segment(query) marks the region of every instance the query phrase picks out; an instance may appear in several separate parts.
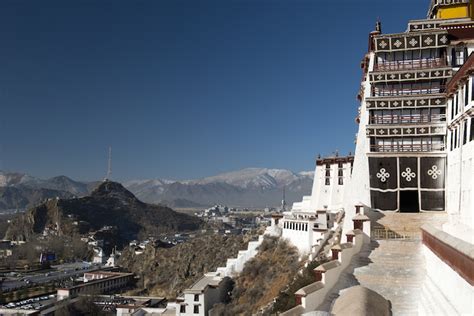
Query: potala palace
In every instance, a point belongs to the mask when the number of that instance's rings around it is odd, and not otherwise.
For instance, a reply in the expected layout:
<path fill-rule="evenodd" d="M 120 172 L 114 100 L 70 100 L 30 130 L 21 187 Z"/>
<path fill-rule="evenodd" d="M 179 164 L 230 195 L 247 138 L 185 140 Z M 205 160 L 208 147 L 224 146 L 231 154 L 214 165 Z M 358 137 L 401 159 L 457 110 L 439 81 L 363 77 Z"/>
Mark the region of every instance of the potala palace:
<path fill-rule="evenodd" d="M 266 233 L 288 239 L 309 262 L 321 256 L 327 256 L 332 260 L 315 268 L 315 282 L 297 291 L 297 306 L 282 315 L 313 315 L 313 311 L 332 312 L 337 315 L 362 314 L 371 306 L 359 306 L 371 301 L 366 291 L 354 288 L 358 284 L 390 301 L 393 315 L 474 315 L 474 191 L 473 186 L 474 160 L 474 0 L 434 0 L 430 3 L 426 19 L 409 21 L 406 30 L 395 34 L 383 34 L 380 21 L 369 35 L 368 50 L 361 63 L 363 76 L 358 97 L 360 105 L 356 119 L 359 127 L 354 155 L 343 157 L 338 155 L 317 159 L 312 193 L 293 205 L 291 211 L 275 214 Z M 205 302 L 218 300 L 218 283 L 225 277 L 241 271 L 243 261 L 232 259 L 227 268 L 205 277 L 187 292 L 197 296 L 186 296 L 181 305 L 181 315 L 208 314 L 210 308 Z M 347 300 L 344 293 L 360 299 Z M 255 254 L 247 254 L 246 260 Z"/>

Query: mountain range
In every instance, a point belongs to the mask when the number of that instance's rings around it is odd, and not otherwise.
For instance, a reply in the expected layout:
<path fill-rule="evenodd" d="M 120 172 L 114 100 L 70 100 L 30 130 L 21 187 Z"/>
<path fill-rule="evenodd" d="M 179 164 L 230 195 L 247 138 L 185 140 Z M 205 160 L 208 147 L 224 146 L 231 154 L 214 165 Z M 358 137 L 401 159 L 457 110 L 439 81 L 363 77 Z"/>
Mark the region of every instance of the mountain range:
<path fill-rule="evenodd" d="M 201 179 L 180 181 L 161 179 L 151 179 L 133 180 L 123 183 L 124 187 L 131 191 L 136 197 L 147 203 L 164 204 L 170 207 L 183 208 L 205 207 L 217 204 L 222 204 L 234 207 L 259 208 L 268 206 L 273 207 L 280 205 L 284 189 L 286 202 L 289 206 L 296 201 L 301 200 L 302 196 L 310 193 L 313 179 L 313 172 L 304 172 L 296 173 L 283 169 L 249 168 L 225 173 Z M 63 198 L 80 197 L 90 194 L 101 182 L 85 182 L 75 181 L 65 176 L 60 176 L 47 179 L 40 179 L 26 174 L 0 171 L 0 210 L 13 209 L 23 209 L 31 207 L 46 199 L 57 197 Z"/>

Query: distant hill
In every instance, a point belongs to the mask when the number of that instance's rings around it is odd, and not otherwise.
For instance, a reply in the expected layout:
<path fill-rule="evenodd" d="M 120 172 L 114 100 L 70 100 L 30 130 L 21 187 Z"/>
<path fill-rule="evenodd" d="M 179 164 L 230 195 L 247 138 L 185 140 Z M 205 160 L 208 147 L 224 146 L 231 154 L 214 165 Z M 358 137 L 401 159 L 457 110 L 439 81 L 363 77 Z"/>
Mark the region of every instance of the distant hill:
<path fill-rule="evenodd" d="M 6 233 L 6 238 L 16 240 L 30 240 L 46 230 L 51 234 L 71 236 L 77 234 L 81 234 L 91 231 L 96 231 L 106 226 L 117 226 L 117 244 L 122 245 L 128 241 L 162 233 L 197 230 L 203 226 L 202 221 L 196 217 L 176 212 L 169 208 L 164 206 L 146 204 L 142 202 L 120 184 L 115 182 L 108 181 L 100 184 L 89 196 L 71 199 L 51 199 L 37 206 L 30 209 L 24 214 L 13 220 Z"/>
<path fill-rule="evenodd" d="M 296 173 L 283 169 L 248 168 L 242 170 L 225 173 L 210 177 L 194 180 L 179 181 L 160 179 L 133 180 L 124 183 L 125 187 L 141 200 L 148 203 L 162 204 L 177 208 L 195 208 L 211 206 L 215 204 L 223 204 L 228 206 L 253 208 L 276 207 L 280 205 L 284 187 L 286 192 L 286 203 L 291 206 L 293 202 L 301 200 L 304 195 L 308 195 L 311 191 L 313 176 L 313 172 L 304 172 Z M 101 182 L 83 182 L 75 181 L 65 176 L 60 176 L 44 180 L 19 173 L 0 172 L 0 210 L 11 209 L 24 209 L 32 206 L 48 198 L 55 198 L 82 197 L 88 195 Z"/>

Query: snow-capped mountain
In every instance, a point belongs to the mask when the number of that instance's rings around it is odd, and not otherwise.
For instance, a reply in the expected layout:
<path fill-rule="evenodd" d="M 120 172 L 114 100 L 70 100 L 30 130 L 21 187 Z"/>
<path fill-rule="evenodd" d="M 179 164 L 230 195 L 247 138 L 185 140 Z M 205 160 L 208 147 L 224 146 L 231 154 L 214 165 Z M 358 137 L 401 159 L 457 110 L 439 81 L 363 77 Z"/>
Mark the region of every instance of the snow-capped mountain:
<path fill-rule="evenodd" d="M 223 173 L 218 175 L 194 180 L 177 181 L 165 179 L 139 179 L 125 182 L 124 186 L 144 202 L 153 203 L 165 203 L 174 207 L 206 206 L 217 204 L 222 204 L 239 207 L 262 207 L 279 205 L 285 188 L 286 200 L 288 205 L 301 199 L 303 195 L 310 194 L 313 176 L 313 172 L 304 172 L 296 173 L 283 169 L 248 168 L 241 170 Z M 39 179 L 25 174 L 0 171 L 0 209 L 12 209 L 29 207 L 47 198 L 59 196 L 63 198 L 87 195 L 97 186 L 98 182 L 85 183 L 73 180 L 65 176 L 60 176 L 47 179 Z"/>
<path fill-rule="evenodd" d="M 246 168 L 238 171 L 229 172 L 205 178 L 204 179 L 188 181 L 187 184 L 198 184 L 221 183 L 226 183 L 241 188 L 268 188 L 279 187 L 289 185 L 295 181 L 298 181 L 303 176 L 294 173 L 288 170 L 282 169 L 251 168 L 250 168 Z"/>
<path fill-rule="evenodd" d="M 281 201 L 284 187 L 288 205 L 301 199 L 303 195 L 310 193 L 312 184 L 313 172 L 306 172 L 296 173 L 283 169 L 250 168 L 229 172 L 201 179 L 180 181 L 162 180 L 133 180 L 123 184 L 139 198 L 146 202 L 153 203 L 158 203 L 162 201 L 173 201 L 181 199 L 202 205 L 211 205 L 216 203 L 242 207 L 254 207 L 277 206 Z"/>

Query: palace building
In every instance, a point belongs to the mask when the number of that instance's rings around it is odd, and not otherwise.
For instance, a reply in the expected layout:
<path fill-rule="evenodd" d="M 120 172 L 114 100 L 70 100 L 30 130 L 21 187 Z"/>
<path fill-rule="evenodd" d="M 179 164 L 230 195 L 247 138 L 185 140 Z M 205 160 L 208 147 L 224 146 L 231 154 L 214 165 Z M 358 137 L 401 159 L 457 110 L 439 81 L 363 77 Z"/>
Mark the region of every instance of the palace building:
<path fill-rule="evenodd" d="M 444 211 L 448 202 L 446 188 L 449 145 L 453 142 L 458 145 L 463 135 L 456 131 L 453 135 L 448 128 L 448 120 L 451 120 L 453 113 L 448 112 L 448 88 L 450 80 L 463 65 L 474 50 L 474 24 L 471 19 L 473 5 L 467 0 L 449 1 L 439 0 L 431 3 L 427 19 L 410 21 L 406 32 L 391 34 L 383 34 L 381 24 L 377 23 L 376 30 L 369 34 L 369 51 L 362 62 L 364 77 L 358 97 L 361 102 L 360 113 L 357 120 L 360 124 L 357 140 L 355 174 L 360 180 L 365 172 L 367 180 L 363 189 L 358 190 L 358 196 L 375 210 L 405 212 Z M 453 99 L 454 103 L 468 106 L 473 92 L 468 88 Z M 458 105 L 456 114 L 461 111 Z"/>

